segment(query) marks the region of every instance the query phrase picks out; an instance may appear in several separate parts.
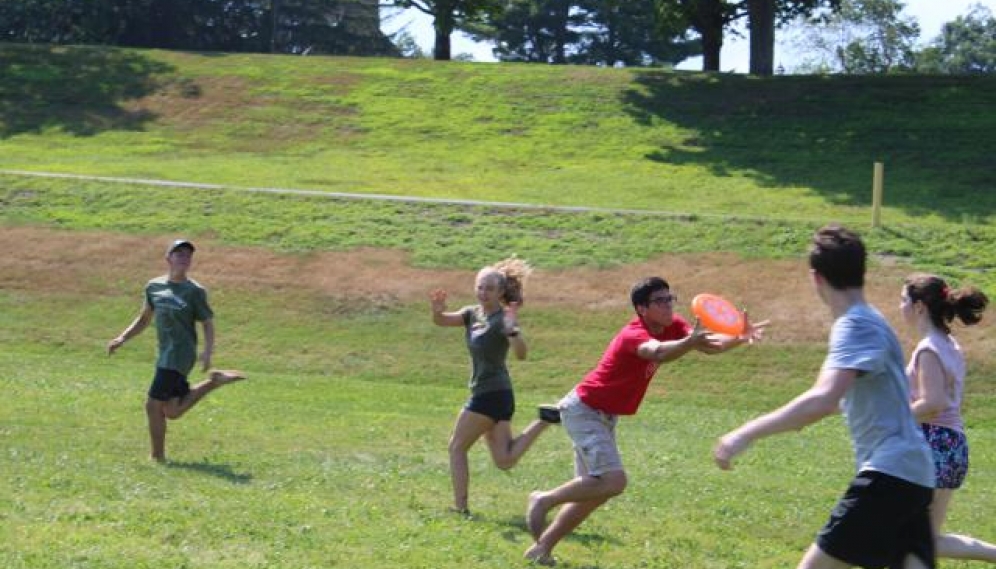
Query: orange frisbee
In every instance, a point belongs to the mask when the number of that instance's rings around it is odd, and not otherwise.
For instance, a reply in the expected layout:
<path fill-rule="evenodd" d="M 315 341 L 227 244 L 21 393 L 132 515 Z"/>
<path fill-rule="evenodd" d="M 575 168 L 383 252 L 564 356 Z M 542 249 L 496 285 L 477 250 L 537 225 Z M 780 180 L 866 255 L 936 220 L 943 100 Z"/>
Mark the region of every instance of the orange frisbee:
<path fill-rule="evenodd" d="M 706 328 L 717 333 L 736 336 L 744 333 L 745 323 L 743 314 L 730 302 L 722 297 L 714 294 L 703 293 L 694 297 L 691 308 L 693 313 Z"/>

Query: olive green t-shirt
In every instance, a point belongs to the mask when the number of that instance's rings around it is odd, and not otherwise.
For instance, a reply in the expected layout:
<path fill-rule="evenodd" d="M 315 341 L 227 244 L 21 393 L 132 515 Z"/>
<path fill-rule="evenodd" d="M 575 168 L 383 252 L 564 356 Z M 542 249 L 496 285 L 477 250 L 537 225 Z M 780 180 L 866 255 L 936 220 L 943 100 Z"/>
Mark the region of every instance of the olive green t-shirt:
<path fill-rule="evenodd" d="M 210 320 L 213 316 L 213 312 L 208 303 L 206 290 L 195 281 L 189 280 L 179 283 L 169 281 L 166 275 L 149 281 L 145 288 L 145 302 L 153 309 L 158 341 L 158 358 L 156 364 L 158 368 L 175 370 L 186 376 L 194 366 L 197 356 L 197 334 L 194 322 Z"/>
<path fill-rule="evenodd" d="M 500 310 L 489 316 L 484 314 L 479 306 L 467 306 L 459 310 L 464 320 L 466 341 L 472 362 L 472 370 L 469 386 L 473 394 L 477 394 L 512 389 L 512 383 L 506 364 L 509 341 L 504 332 L 504 311 Z"/>

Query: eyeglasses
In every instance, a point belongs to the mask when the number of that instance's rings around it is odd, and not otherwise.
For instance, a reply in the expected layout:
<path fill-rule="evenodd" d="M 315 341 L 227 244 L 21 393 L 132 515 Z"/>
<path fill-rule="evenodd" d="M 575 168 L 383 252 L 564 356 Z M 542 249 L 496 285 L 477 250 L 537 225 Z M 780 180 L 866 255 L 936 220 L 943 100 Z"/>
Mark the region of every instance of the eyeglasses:
<path fill-rule="evenodd" d="M 649 299 L 649 303 L 652 304 L 663 305 L 667 304 L 669 305 L 677 302 L 678 298 L 677 294 L 672 293 L 661 296 L 655 297 Z"/>

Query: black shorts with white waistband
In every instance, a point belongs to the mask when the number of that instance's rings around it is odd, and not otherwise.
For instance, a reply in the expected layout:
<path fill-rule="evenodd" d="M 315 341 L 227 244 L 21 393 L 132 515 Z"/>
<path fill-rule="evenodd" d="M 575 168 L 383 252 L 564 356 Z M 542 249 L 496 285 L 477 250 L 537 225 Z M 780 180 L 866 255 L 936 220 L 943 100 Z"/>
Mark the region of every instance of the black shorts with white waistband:
<path fill-rule="evenodd" d="M 822 551 L 838 559 L 865 569 L 902 568 L 904 559 L 911 554 L 917 557 L 929 568 L 935 568 L 934 536 L 931 527 L 929 511 L 933 490 L 884 473 L 873 471 L 862 471 L 854 479 L 832 512 L 829 521 L 819 532 L 816 542 Z"/>

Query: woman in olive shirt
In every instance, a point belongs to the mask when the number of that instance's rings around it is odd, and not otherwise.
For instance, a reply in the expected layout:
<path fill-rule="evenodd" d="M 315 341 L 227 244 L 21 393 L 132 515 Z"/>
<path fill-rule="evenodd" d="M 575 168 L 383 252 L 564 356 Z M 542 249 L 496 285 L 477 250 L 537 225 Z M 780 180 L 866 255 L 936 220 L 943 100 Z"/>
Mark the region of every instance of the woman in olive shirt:
<path fill-rule="evenodd" d="M 522 285 L 531 268 L 520 259 L 510 258 L 485 268 L 477 274 L 475 286 L 478 303 L 449 313 L 446 309 L 447 292 L 438 288 L 430 294 L 433 322 L 440 326 L 463 326 L 472 364 L 470 381 L 471 397 L 460 411 L 449 442 L 450 469 L 454 495 L 453 510 L 468 515 L 468 488 L 469 484 L 468 451 L 477 440 L 484 436 L 496 467 L 504 470 L 513 467 L 546 427 L 560 420 L 555 410 L 541 405 L 540 414 L 542 419 L 531 422 L 519 436 L 513 437 L 510 422 L 515 410 L 514 392 L 506 363 L 509 347 L 520 361 L 527 356 L 528 348 L 518 323 L 518 311 L 522 301 Z"/>

